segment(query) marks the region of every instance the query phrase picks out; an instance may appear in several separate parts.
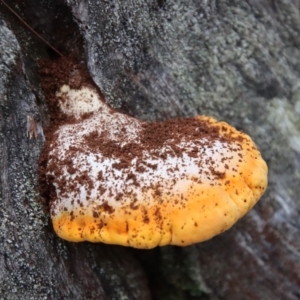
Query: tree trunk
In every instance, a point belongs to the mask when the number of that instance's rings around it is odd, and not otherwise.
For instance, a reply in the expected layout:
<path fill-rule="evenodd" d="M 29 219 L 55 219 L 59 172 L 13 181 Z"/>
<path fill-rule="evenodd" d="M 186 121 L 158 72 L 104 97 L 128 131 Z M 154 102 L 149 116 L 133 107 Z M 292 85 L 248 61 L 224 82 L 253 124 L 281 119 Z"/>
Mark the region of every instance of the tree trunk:
<path fill-rule="evenodd" d="M 57 53 L 39 40 L 2 4 L 0 10 L 0 172 L 1 176 L 0 201 L 0 299 L 250 299 L 295 300 L 300 298 L 300 212 L 299 208 L 300 180 L 300 39 L 300 5 L 298 0 L 255 1 L 221 0 L 206 1 L 166 0 L 129 1 L 125 0 L 106 1 L 86 0 L 16 1 L 10 6 L 57 50 L 78 63 L 86 62 L 90 76 L 111 106 L 135 117 L 146 120 L 160 120 L 178 116 L 210 115 L 227 122 L 250 135 L 259 147 L 269 167 L 269 187 L 264 196 L 251 212 L 230 230 L 209 241 L 185 248 L 165 247 L 148 250 L 137 250 L 112 245 L 64 242 L 54 234 L 46 207 L 38 192 L 38 160 L 44 141 L 41 129 L 50 125 L 46 99 L 40 84 L 43 79 L 38 71 L 38 58 L 57 64 Z"/>

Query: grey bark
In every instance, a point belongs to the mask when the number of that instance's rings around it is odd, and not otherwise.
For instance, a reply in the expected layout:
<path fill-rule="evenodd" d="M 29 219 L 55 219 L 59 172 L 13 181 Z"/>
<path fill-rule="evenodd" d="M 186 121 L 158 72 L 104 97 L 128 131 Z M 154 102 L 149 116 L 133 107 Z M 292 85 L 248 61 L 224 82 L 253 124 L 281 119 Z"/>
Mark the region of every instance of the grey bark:
<path fill-rule="evenodd" d="M 26 134 L 26 116 L 31 115 L 42 122 L 48 118 L 37 72 L 36 58 L 48 56 L 43 46 L 1 6 L 0 11 L 2 22 L 0 30 L 0 89 L 0 164 L 1 178 L 0 227 L 0 294 L 3 299 L 141 299 L 282 299 L 293 300 L 300 299 L 300 224 L 299 220 L 300 170 L 300 39 L 300 2 L 296 0 L 201 1 L 169 0 L 145 1 L 74 1 L 27 1 L 15 7 L 29 23 L 57 48 L 67 54 L 74 51 L 86 61 L 92 78 L 112 106 L 141 119 L 150 120 L 205 114 L 224 120 L 251 135 L 260 149 L 269 166 L 269 186 L 265 195 L 252 211 L 229 231 L 207 242 L 184 248 L 166 247 L 148 251 L 134 250 L 115 246 L 67 243 L 55 237 L 47 214 L 43 213 L 43 206 L 37 202 L 37 159 L 43 143 L 41 134 L 37 140 L 29 140 Z"/>

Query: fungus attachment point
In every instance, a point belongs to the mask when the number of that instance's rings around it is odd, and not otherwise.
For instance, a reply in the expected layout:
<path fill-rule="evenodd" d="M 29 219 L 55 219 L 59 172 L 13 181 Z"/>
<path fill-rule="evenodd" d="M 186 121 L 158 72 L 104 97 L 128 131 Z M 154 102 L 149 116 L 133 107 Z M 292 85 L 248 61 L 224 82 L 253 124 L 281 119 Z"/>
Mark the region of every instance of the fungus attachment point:
<path fill-rule="evenodd" d="M 223 122 L 218 122 L 212 118 L 202 116 L 190 119 L 180 119 L 163 122 L 146 123 L 114 111 L 101 101 L 96 91 L 89 88 L 74 90 L 64 85 L 58 93 L 61 110 L 66 116 L 70 116 L 70 122 L 66 121 L 57 128 L 50 144 L 46 149 L 48 157 L 45 173 L 50 187 L 52 187 L 52 196 L 50 208 L 54 229 L 61 238 L 75 242 L 83 241 L 100 242 L 142 248 L 151 248 L 170 244 L 184 246 L 207 240 L 231 227 L 236 221 L 247 213 L 264 193 L 267 185 L 267 167 L 251 138 Z"/>
<path fill-rule="evenodd" d="M 78 118 L 83 115 L 89 113 L 96 111 L 100 108 L 101 102 L 96 92 L 87 87 L 84 87 L 79 90 L 70 89 L 69 85 L 63 85 L 60 90 L 56 95 L 60 99 L 59 103 L 61 111 L 65 114 L 71 116 Z"/>

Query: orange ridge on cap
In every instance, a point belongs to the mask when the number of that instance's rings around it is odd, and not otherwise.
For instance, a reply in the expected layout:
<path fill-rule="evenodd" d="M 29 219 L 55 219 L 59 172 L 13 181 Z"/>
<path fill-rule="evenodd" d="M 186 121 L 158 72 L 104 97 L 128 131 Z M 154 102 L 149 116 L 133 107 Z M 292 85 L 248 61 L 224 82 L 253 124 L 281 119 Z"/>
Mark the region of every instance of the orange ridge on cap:
<path fill-rule="evenodd" d="M 184 246 L 204 241 L 230 228 L 234 223 L 251 209 L 264 191 L 266 186 L 266 165 L 249 156 L 247 166 L 241 172 L 248 180 L 226 177 L 217 184 L 212 186 L 190 181 L 186 183 L 184 204 L 179 194 L 174 199 L 163 193 L 155 205 L 148 207 L 141 205 L 135 210 L 128 206 L 111 213 L 86 207 L 73 211 L 73 217 L 68 213 L 63 211 L 52 217 L 54 229 L 61 238 L 75 242 L 85 241 L 96 242 L 101 242 L 139 248 L 152 248 L 156 246 L 173 245 Z M 256 170 L 260 172 L 261 176 L 254 175 Z M 149 193 L 144 191 L 140 198 Z"/>

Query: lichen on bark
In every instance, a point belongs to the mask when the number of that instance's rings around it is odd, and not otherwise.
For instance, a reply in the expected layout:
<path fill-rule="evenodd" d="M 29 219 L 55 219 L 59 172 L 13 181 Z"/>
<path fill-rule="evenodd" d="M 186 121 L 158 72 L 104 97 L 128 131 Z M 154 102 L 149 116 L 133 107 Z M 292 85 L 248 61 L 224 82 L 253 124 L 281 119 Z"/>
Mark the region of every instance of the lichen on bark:
<path fill-rule="evenodd" d="M 226 121 L 251 135 L 261 150 L 269 165 L 269 188 L 265 196 L 250 214 L 227 233 L 208 242 L 178 251 L 183 262 L 189 257 L 193 257 L 193 265 L 181 266 L 178 281 L 189 283 L 183 299 L 251 299 L 295 300 L 299 298 L 300 275 L 299 242 L 299 146 L 299 113 L 300 109 L 299 76 L 299 33 L 300 29 L 299 6 L 297 0 L 257 1 L 197 1 L 99 1 L 95 0 L 77 1 L 18 1 L 15 8 L 35 28 L 67 55 L 74 49 L 80 60 L 86 60 L 91 76 L 111 105 L 139 118 L 150 120 L 199 114 L 208 114 Z M 43 96 L 38 84 L 35 62 L 36 55 L 54 57 L 52 53 L 37 41 L 39 51 L 33 51 L 33 37 L 0 6 L 1 19 L 5 19 L 9 24 L 1 23 L 0 105 L 1 223 L 0 283 L 2 297 L 6 299 L 112 299 L 150 299 L 150 288 L 156 291 L 155 280 L 149 275 L 165 270 L 174 250 L 157 249 L 149 252 L 132 252 L 128 249 L 102 245 L 65 243 L 55 237 L 40 204 L 36 203 L 36 169 L 41 140 L 28 140 L 26 136 L 26 118 L 29 113 L 44 120 L 47 113 L 43 105 Z M 165 286 L 172 285 L 173 269 L 164 276 Z M 148 270 L 147 265 L 152 265 L 152 271 L 146 276 L 137 260 Z M 151 292 L 155 299 L 163 299 L 162 294 Z M 173 293 L 169 290 L 170 298 L 177 294 L 178 286 Z M 203 291 L 202 295 L 193 294 L 194 290 Z"/>

